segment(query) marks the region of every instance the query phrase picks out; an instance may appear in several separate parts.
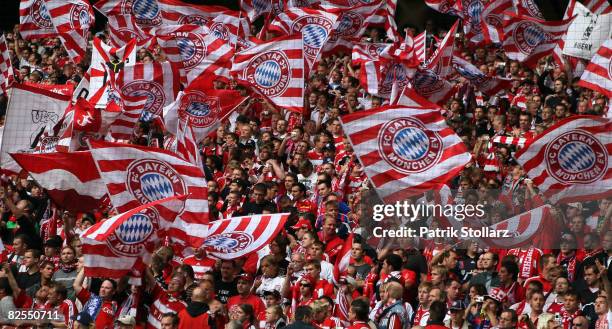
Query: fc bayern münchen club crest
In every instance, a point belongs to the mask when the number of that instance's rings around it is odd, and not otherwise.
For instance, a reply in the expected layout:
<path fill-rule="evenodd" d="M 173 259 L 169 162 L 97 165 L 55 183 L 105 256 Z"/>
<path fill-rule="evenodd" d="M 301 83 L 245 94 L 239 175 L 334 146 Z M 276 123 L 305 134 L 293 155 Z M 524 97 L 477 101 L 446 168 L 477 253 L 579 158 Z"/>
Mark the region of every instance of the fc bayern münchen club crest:
<path fill-rule="evenodd" d="M 196 25 L 204 26 L 208 24 L 210 22 L 210 18 L 202 16 L 203 15 L 183 15 L 179 20 L 179 25 L 193 24 Z"/>
<path fill-rule="evenodd" d="M 588 184 L 598 180 L 606 173 L 608 166 L 608 153 L 606 148 L 597 138 L 587 131 L 579 130 L 572 130 L 557 137 L 547 144 L 545 152 L 547 168 L 550 175 L 558 181 L 564 184 Z"/>
<path fill-rule="evenodd" d="M 48 29 L 53 27 L 50 15 L 45 5 L 43 0 L 35 0 L 31 7 L 30 11 L 30 15 L 35 25 L 41 28 Z"/>
<path fill-rule="evenodd" d="M 177 111 L 180 118 L 185 121 L 189 121 L 192 126 L 198 128 L 205 128 L 211 125 L 220 118 L 218 118 L 221 111 L 218 97 L 214 96 L 208 96 L 200 91 L 191 91 L 184 94 L 181 100 L 179 107 Z"/>
<path fill-rule="evenodd" d="M 147 100 L 144 106 L 143 110 L 156 115 L 161 115 L 166 99 L 164 91 L 162 86 L 155 82 L 142 80 L 135 80 L 125 85 L 122 89 L 122 93 L 128 96 L 147 96 Z"/>
<path fill-rule="evenodd" d="M 251 235 L 245 232 L 236 231 L 236 232 L 217 234 L 209 236 L 206 238 L 203 244 L 205 245 L 207 250 L 218 252 L 228 253 L 237 252 L 244 249 L 253 242 L 253 238 Z"/>
<path fill-rule="evenodd" d="M 296 19 L 290 30 L 295 33 L 302 33 L 303 37 L 305 56 L 311 60 L 311 61 L 315 59 L 326 40 L 328 36 L 328 31 L 331 31 L 332 27 L 332 22 L 325 17 L 321 16 L 317 17 L 311 16 L 306 16 Z"/>
<path fill-rule="evenodd" d="M 333 35 L 337 39 L 338 37 L 351 36 L 361 29 L 364 21 L 364 18 L 360 15 L 351 11 L 347 11 L 342 13 L 341 17 L 339 18 L 339 22 L 337 27 Z"/>
<path fill-rule="evenodd" d="M 185 195 L 187 191 L 184 181 L 180 174 L 169 164 L 163 161 L 155 159 L 140 159 L 132 162 L 127 169 L 127 186 L 129 191 L 136 200 L 143 204 L 177 195 Z M 182 210 L 171 209 L 180 213 Z"/>
<path fill-rule="evenodd" d="M 418 173 L 428 170 L 438 162 L 442 154 L 443 147 L 441 138 L 437 132 L 427 130 L 422 122 L 415 118 L 404 117 L 392 120 L 383 125 L 378 134 L 379 154 L 385 161 L 395 169 L 403 173 L 410 174 Z"/>
<path fill-rule="evenodd" d="M 515 27 L 513 31 L 513 35 L 517 48 L 524 54 L 529 54 L 541 43 L 546 40 L 547 36 L 546 32 L 536 23 L 531 21 L 520 21 Z"/>
<path fill-rule="evenodd" d="M 181 32 L 177 32 L 175 37 L 180 54 L 183 60 L 183 65 L 186 70 L 190 70 L 194 68 L 201 63 L 206 56 L 207 48 L 203 38 L 200 34 L 188 32 L 187 33 Z"/>
<path fill-rule="evenodd" d="M 141 211 L 131 216 L 120 225 L 117 228 L 106 240 L 108 246 L 116 255 L 133 257 L 141 255 L 145 248 L 147 241 L 158 228 L 159 224 L 159 214 L 152 208 Z"/>
<path fill-rule="evenodd" d="M 443 88 L 444 83 L 435 73 L 430 70 L 420 70 L 415 74 L 414 81 L 414 89 L 416 90 L 421 94 L 425 96 L 433 94 Z"/>
<path fill-rule="evenodd" d="M 273 97 L 282 94 L 288 87 L 290 80 L 290 67 L 288 58 L 282 51 L 268 51 L 253 58 L 247 65 L 245 80 L 252 84 L 257 86 L 260 91 L 267 97 Z"/>
<path fill-rule="evenodd" d="M 160 13 L 160 9 L 156 0 L 124 0 L 122 3 L 122 12 L 128 14 L 133 14 L 136 22 L 139 24 L 149 26 L 156 26 L 161 25 L 162 21 Z"/>
<path fill-rule="evenodd" d="M 90 14 L 87 7 L 83 5 L 72 6 L 70 13 L 70 20 L 71 28 L 77 30 L 81 29 L 86 28 L 90 25 Z"/>

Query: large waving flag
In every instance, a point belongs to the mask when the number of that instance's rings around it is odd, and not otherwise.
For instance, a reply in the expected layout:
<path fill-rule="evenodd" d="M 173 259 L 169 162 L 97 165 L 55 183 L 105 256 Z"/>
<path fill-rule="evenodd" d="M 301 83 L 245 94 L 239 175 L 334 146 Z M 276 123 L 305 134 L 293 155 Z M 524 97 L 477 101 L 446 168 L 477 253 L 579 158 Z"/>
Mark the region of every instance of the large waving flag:
<path fill-rule="evenodd" d="M 447 80 L 442 78 L 432 69 L 423 69 L 419 68 L 416 72 L 412 80 L 412 86 L 417 93 L 431 102 L 441 105 L 447 101 L 456 91 L 456 87 Z"/>
<path fill-rule="evenodd" d="M 543 194 L 553 202 L 560 203 L 577 201 L 598 200 L 612 195 L 612 169 L 610 168 L 612 143 L 612 120 L 591 116 L 574 116 L 559 121 L 534 139 L 516 153 L 515 158 L 523 167 L 528 175 L 538 187 Z"/>
<path fill-rule="evenodd" d="M 157 148 L 141 147 L 132 145 L 94 141 L 89 141 L 92 155 L 95 161 L 101 177 L 104 181 L 108 190 L 111 202 L 118 212 L 123 212 L 147 203 L 176 195 L 187 195 L 188 197 L 179 209 L 168 209 L 178 214 L 168 235 L 181 244 L 197 248 L 202 242 L 206 232 L 206 224 L 208 220 L 208 211 L 207 186 L 202 169 L 178 157 L 174 153 Z"/>
<path fill-rule="evenodd" d="M 516 8 L 516 12 L 520 15 L 528 16 L 536 19 L 543 20 L 545 19 L 535 1 L 536 0 L 513 0 L 514 6 Z"/>
<path fill-rule="evenodd" d="M 446 124 L 438 109 L 411 108 L 400 106 L 388 106 L 341 116 L 342 128 L 347 134 L 358 157 L 381 199 L 387 203 L 402 200 L 408 197 L 440 188 L 459 173 L 471 159 L 471 155 L 459 137 Z"/>
<path fill-rule="evenodd" d="M 436 74 L 442 78 L 446 78 L 453 74 L 453 67 L 452 62 L 454 49 L 455 39 L 459 23 L 458 19 L 447 33 L 436 51 L 432 56 L 429 62 L 427 63 L 426 68 L 433 70 Z"/>
<path fill-rule="evenodd" d="M 93 277 L 108 277 L 118 279 L 128 275 L 139 278 L 150 262 L 153 251 L 158 247 L 172 227 L 176 214 L 166 209 L 178 207 L 185 196 L 171 196 L 147 203 L 102 221 L 94 225 L 82 234 L 85 275 Z"/>
<path fill-rule="evenodd" d="M 157 37 L 157 41 L 164 51 L 167 56 L 169 61 L 176 65 L 180 70 L 182 82 L 186 85 L 200 76 L 206 76 L 212 79 L 219 77 L 229 78 L 229 70 L 231 66 L 231 61 L 234 51 L 233 47 L 215 33 L 212 32 L 209 28 L 197 25 L 170 25 L 156 29 L 154 33 Z"/>
<path fill-rule="evenodd" d="M 20 16 L 19 29 L 20 35 L 26 40 L 37 39 L 56 36 L 56 31 L 47 8 L 45 4 L 45 0 L 21 0 L 19 12 Z"/>
<path fill-rule="evenodd" d="M 64 47 L 67 51 L 68 55 L 73 62 L 79 63 L 85 55 L 88 42 L 88 35 L 90 27 L 94 25 L 94 13 L 90 6 L 88 1 L 80 0 L 45 0 L 45 4 L 53 24 Z"/>
<path fill-rule="evenodd" d="M 104 15 L 108 17 L 114 16 L 131 15 L 134 17 L 136 23 L 147 32 L 151 27 L 157 27 L 162 25 L 162 18 L 161 7 L 157 0 L 126 1 L 124 0 L 100 0 L 95 3 L 94 7 Z"/>
<path fill-rule="evenodd" d="M 334 28 L 333 32 L 330 37 L 327 44 L 323 47 L 323 53 L 329 53 L 342 50 L 349 52 L 353 49 L 351 40 L 361 37 L 365 32 L 370 20 L 375 18 L 375 14 L 385 3 L 382 1 L 372 1 L 374 2 L 361 4 L 351 7 L 339 8 L 334 5 L 322 5 L 322 9 L 339 15 Z"/>
<path fill-rule="evenodd" d="M 503 32 L 503 22 L 505 18 L 504 12 L 509 12 L 513 11 L 513 7 L 512 0 L 496 0 L 484 5 L 479 0 L 470 2 L 470 6 L 463 8 L 469 18 L 469 25 L 464 24 L 464 30 L 466 37 L 471 43 L 476 45 L 489 44 L 498 44 L 502 42 Z"/>
<path fill-rule="evenodd" d="M 108 17 L 109 41 L 113 47 L 120 48 L 133 41 L 131 40 L 136 40 L 136 46 L 141 47 L 148 48 L 153 42 L 152 36 L 144 31 L 138 26 L 134 17 L 130 14 L 126 14 L 122 15 L 114 15 Z"/>
<path fill-rule="evenodd" d="M 566 33 L 572 21 L 572 18 L 560 21 L 546 21 L 540 20 L 527 16 L 517 15 L 508 13 L 508 18 L 504 23 L 504 29 L 505 39 L 502 46 L 507 55 L 510 59 L 520 61 L 531 67 L 535 67 L 540 58 L 550 55 Z"/>
<path fill-rule="evenodd" d="M 329 38 L 338 17 L 337 15 L 320 10 L 301 8 L 291 8 L 278 15 L 268 28 L 271 31 L 275 31 L 280 32 L 285 35 L 302 34 L 304 50 L 304 55 L 310 68 L 312 68 L 314 63 L 318 60 L 319 53 Z"/>
<path fill-rule="evenodd" d="M 489 246 L 493 248 L 505 249 L 518 248 L 527 248 L 531 246 L 542 249 L 553 249 L 558 237 L 550 232 L 550 228 L 558 227 L 558 223 L 552 218 L 550 211 L 551 205 L 546 205 L 528 211 L 493 225 L 489 226 L 489 231 L 507 231 L 510 235 L 509 237 L 487 238 L 483 238 L 484 242 Z"/>
<path fill-rule="evenodd" d="M 208 230 L 203 245 L 209 255 L 222 259 L 235 259 L 257 251 L 265 246 L 280 233 L 284 226 L 289 214 L 285 213 L 270 214 L 246 216 L 214 221 L 209 224 Z"/>
<path fill-rule="evenodd" d="M 582 0 L 582 2 L 592 13 L 597 14 L 607 14 L 612 13 L 612 5 L 606 0 Z"/>
<path fill-rule="evenodd" d="M 0 34 L 0 91 L 5 94 L 10 86 L 14 80 L 14 73 L 13 68 L 7 46 L 5 36 Z"/>
<path fill-rule="evenodd" d="M 609 39 L 601 46 L 586 68 L 578 84 L 583 87 L 595 90 L 612 99 L 612 39 Z"/>
<path fill-rule="evenodd" d="M 460 75 L 469 80 L 469 82 L 479 90 L 487 95 L 492 96 L 504 89 L 509 89 L 511 86 L 511 79 L 508 79 L 496 76 L 488 76 L 471 63 L 459 57 L 455 56 L 453 58 L 453 64 Z"/>
<path fill-rule="evenodd" d="M 246 100 L 246 97 L 241 96 L 239 92 L 232 90 L 218 90 L 210 88 L 206 86 L 207 82 L 205 78 L 200 78 L 190 84 L 184 91 L 179 93 L 175 102 L 164 109 L 164 121 L 166 129 L 176 136 L 181 122 L 188 122 L 193 130 L 194 136 L 196 141 L 201 141 L 210 133 L 218 128 L 222 121 L 230 115 L 240 104 Z"/>
<path fill-rule="evenodd" d="M 11 154 L 15 161 L 37 181 L 46 191 L 55 204 L 74 213 L 81 212 L 88 212 L 99 207 L 106 194 L 106 189 L 99 175 L 90 152 L 85 151 L 81 152 L 58 152 L 42 154 L 31 154 L 15 153 Z"/>
<path fill-rule="evenodd" d="M 449 14 L 457 16 L 462 16 L 461 5 L 458 0 L 425 0 L 425 3 L 431 8 L 437 11 L 445 14 Z"/>
<path fill-rule="evenodd" d="M 162 115 L 164 107 L 170 105 L 175 99 L 179 91 L 180 85 L 178 70 L 173 67 L 169 62 L 139 63 L 132 65 L 125 66 L 117 78 L 117 84 L 121 86 L 121 93 L 128 96 L 146 96 L 147 100 L 144 107 L 142 120 L 148 121 L 154 117 Z"/>
<path fill-rule="evenodd" d="M 291 111 L 303 112 L 304 83 L 306 74 L 304 66 L 303 41 L 301 35 L 294 35 L 274 39 L 235 54 L 232 72 L 236 79 L 250 86 L 256 91 L 267 98 L 275 105 Z"/>

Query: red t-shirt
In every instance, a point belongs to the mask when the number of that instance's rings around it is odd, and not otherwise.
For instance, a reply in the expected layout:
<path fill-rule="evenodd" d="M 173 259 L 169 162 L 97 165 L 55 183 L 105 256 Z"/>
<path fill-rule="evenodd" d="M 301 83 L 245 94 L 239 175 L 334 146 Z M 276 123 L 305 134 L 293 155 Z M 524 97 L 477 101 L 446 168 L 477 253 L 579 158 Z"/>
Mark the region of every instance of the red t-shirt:
<path fill-rule="evenodd" d="M 99 329 L 110 329 L 114 328 L 115 315 L 117 308 L 116 304 L 109 300 L 104 300 L 100 310 L 95 320 L 95 327 Z M 82 304 L 85 304 L 91 298 L 92 294 L 86 289 L 82 289 L 77 295 L 77 297 Z"/>
<path fill-rule="evenodd" d="M 252 305 L 254 310 L 254 314 L 258 314 L 265 311 L 265 305 L 260 297 L 255 295 L 251 294 L 246 297 L 243 297 L 240 295 L 233 296 L 229 298 L 227 302 L 227 306 L 228 312 L 232 312 L 232 307 L 237 307 L 242 304 L 248 304 Z"/>
<path fill-rule="evenodd" d="M 57 306 L 52 306 L 49 302 L 45 303 L 45 309 L 50 310 L 56 311 L 61 314 L 62 314 L 64 318 L 64 322 L 67 328 L 72 328 L 73 324 L 72 316 L 78 314 L 76 304 L 71 300 L 65 299 Z"/>

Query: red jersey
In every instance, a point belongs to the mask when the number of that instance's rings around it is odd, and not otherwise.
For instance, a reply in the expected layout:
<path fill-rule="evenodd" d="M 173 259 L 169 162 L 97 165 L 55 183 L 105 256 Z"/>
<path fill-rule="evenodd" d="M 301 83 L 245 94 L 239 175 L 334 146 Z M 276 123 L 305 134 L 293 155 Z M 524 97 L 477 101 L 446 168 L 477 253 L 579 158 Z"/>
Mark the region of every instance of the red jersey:
<path fill-rule="evenodd" d="M 350 329 L 370 329 L 369 325 L 365 322 L 361 321 L 355 321 L 351 323 L 351 325 L 347 328 Z"/>
<path fill-rule="evenodd" d="M 542 283 L 545 295 L 546 294 L 547 294 L 551 291 L 552 287 L 552 283 L 544 278 L 542 275 L 540 275 L 536 277 L 531 277 L 526 280 L 525 281 L 523 285 L 525 287 L 527 287 L 530 281 L 538 281 Z"/>
<path fill-rule="evenodd" d="M 416 311 L 413 320 L 413 326 L 425 326 L 429 317 L 429 309 L 426 310 L 419 306 Z"/>
<path fill-rule="evenodd" d="M 260 297 L 255 295 L 251 294 L 245 297 L 238 295 L 230 297 L 227 301 L 227 311 L 231 314 L 233 308 L 238 306 L 242 304 L 248 304 L 252 305 L 254 310 L 254 314 L 258 314 L 262 312 L 265 314 L 265 309 L 266 309 L 265 305 Z"/>
<path fill-rule="evenodd" d="M 62 314 L 64 318 L 64 322 L 67 328 L 72 328 L 73 324 L 72 317 L 78 314 L 76 304 L 72 300 L 66 299 L 56 306 L 51 305 L 49 302 L 45 303 L 45 310 L 58 311 L 58 314 Z"/>
<path fill-rule="evenodd" d="M 306 199 L 298 201 L 297 200 L 294 204 L 295 209 L 296 208 L 299 213 L 309 213 L 316 214 L 317 210 L 317 206 L 316 205 L 313 201 Z"/>
<path fill-rule="evenodd" d="M 112 301 L 108 300 L 104 300 L 96 317 L 94 321 L 95 323 L 95 327 L 101 329 L 110 329 L 114 328 L 114 322 L 116 313 L 118 308 L 116 303 Z M 82 289 L 76 296 L 83 305 L 91 299 L 92 295 L 87 289 Z"/>
<path fill-rule="evenodd" d="M 202 279 L 205 273 L 214 269 L 215 263 L 216 261 L 212 259 L 205 256 L 203 259 L 199 259 L 194 255 L 192 255 L 185 258 L 184 257 L 183 264 L 192 266 L 194 273 L 195 279 L 198 280 Z"/>
<path fill-rule="evenodd" d="M 519 278 L 523 279 L 527 279 L 534 276 L 538 275 L 538 269 L 537 264 L 538 264 L 543 253 L 542 250 L 536 248 L 530 247 L 532 248 L 524 249 L 516 248 L 508 251 L 508 254 L 513 255 L 517 257 L 519 261 Z"/>
<path fill-rule="evenodd" d="M 161 328 L 161 319 L 164 313 L 172 312 L 173 313 L 178 313 L 187 307 L 186 303 L 174 297 L 169 294 L 162 288 L 157 284 L 154 289 L 152 294 L 155 299 L 153 303 L 150 308 L 149 314 L 147 318 L 147 323 L 146 328 L 153 328 L 157 329 Z"/>

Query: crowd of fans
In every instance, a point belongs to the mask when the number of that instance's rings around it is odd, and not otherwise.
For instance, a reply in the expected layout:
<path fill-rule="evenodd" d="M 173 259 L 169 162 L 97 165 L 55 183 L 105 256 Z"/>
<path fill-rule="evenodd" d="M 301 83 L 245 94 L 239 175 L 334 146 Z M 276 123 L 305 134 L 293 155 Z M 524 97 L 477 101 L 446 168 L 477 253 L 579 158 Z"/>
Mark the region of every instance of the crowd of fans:
<path fill-rule="evenodd" d="M 185 257 L 171 245 L 158 248 L 140 285 L 130 285 L 127 281 L 84 277 L 80 233 L 109 215 L 99 210 L 79 215 L 56 210 L 53 218 L 45 191 L 24 176 L 6 178 L 3 185 L 0 231 L 6 249 L 0 276 L 0 319 L 7 329 L 16 309 L 54 310 L 63 316 L 45 324 L 22 323 L 20 327 L 89 328 L 192 328 L 237 329 L 380 328 L 499 328 L 598 329 L 611 327 L 609 270 L 612 260 L 611 199 L 553 206 L 556 225 L 549 231 L 558 239 L 559 249 L 542 250 L 535 247 L 506 250 L 487 248 L 472 241 L 455 242 L 442 239 L 414 239 L 399 247 L 371 239 L 362 227 L 368 219 L 362 203 L 372 188 L 342 129 L 339 116 L 384 105 L 386 100 L 365 94 L 359 83 L 359 67 L 351 65 L 350 54 L 324 56 L 308 79 L 304 113 L 287 112 L 254 95 L 213 134 L 201 142 L 202 165 L 208 180 L 210 220 L 253 214 L 291 212 L 286 229 L 262 250 L 239 259 L 222 261 L 209 258 L 203 249 Z M 560 119 L 579 114 L 606 115 L 607 99 L 593 91 L 576 87 L 577 78 L 555 67 L 549 57 L 541 60 L 535 71 L 507 58 L 495 48 L 469 49 L 459 37 L 455 52 L 488 74 L 512 78 L 511 89 L 478 101 L 472 86 L 457 76 L 458 93 L 441 107 L 448 123 L 463 140 L 476 159 L 449 185 L 455 191 L 451 202 L 487 205 L 487 215 L 477 219 L 487 226 L 546 203 L 512 156 L 517 147 L 490 143 L 493 136 L 535 137 Z M 78 84 L 88 65 L 71 63 L 58 39 L 23 41 L 16 29 L 5 34 L 17 81 L 47 84 Z M 152 123 L 140 121 L 130 143 L 149 145 L 154 137 L 166 142 L 170 137 Z M 353 237 L 350 265 L 345 273 L 334 273 L 339 252 L 350 233 Z M 138 62 L 166 60 L 158 47 L 138 51 Z M 498 171 L 483 171 L 490 152 L 495 152 Z M 216 80 L 215 88 L 235 88 L 248 95 L 247 88 Z M 382 43 L 380 31 L 371 29 L 363 40 Z M 429 30 L 442 37 L 446 31 L 428 23 Z M 524 98 L 526 108 L 517 107 L 516 98 Z M 414 35 L 418 31 L 410 26 L 405 31 Z"/>

